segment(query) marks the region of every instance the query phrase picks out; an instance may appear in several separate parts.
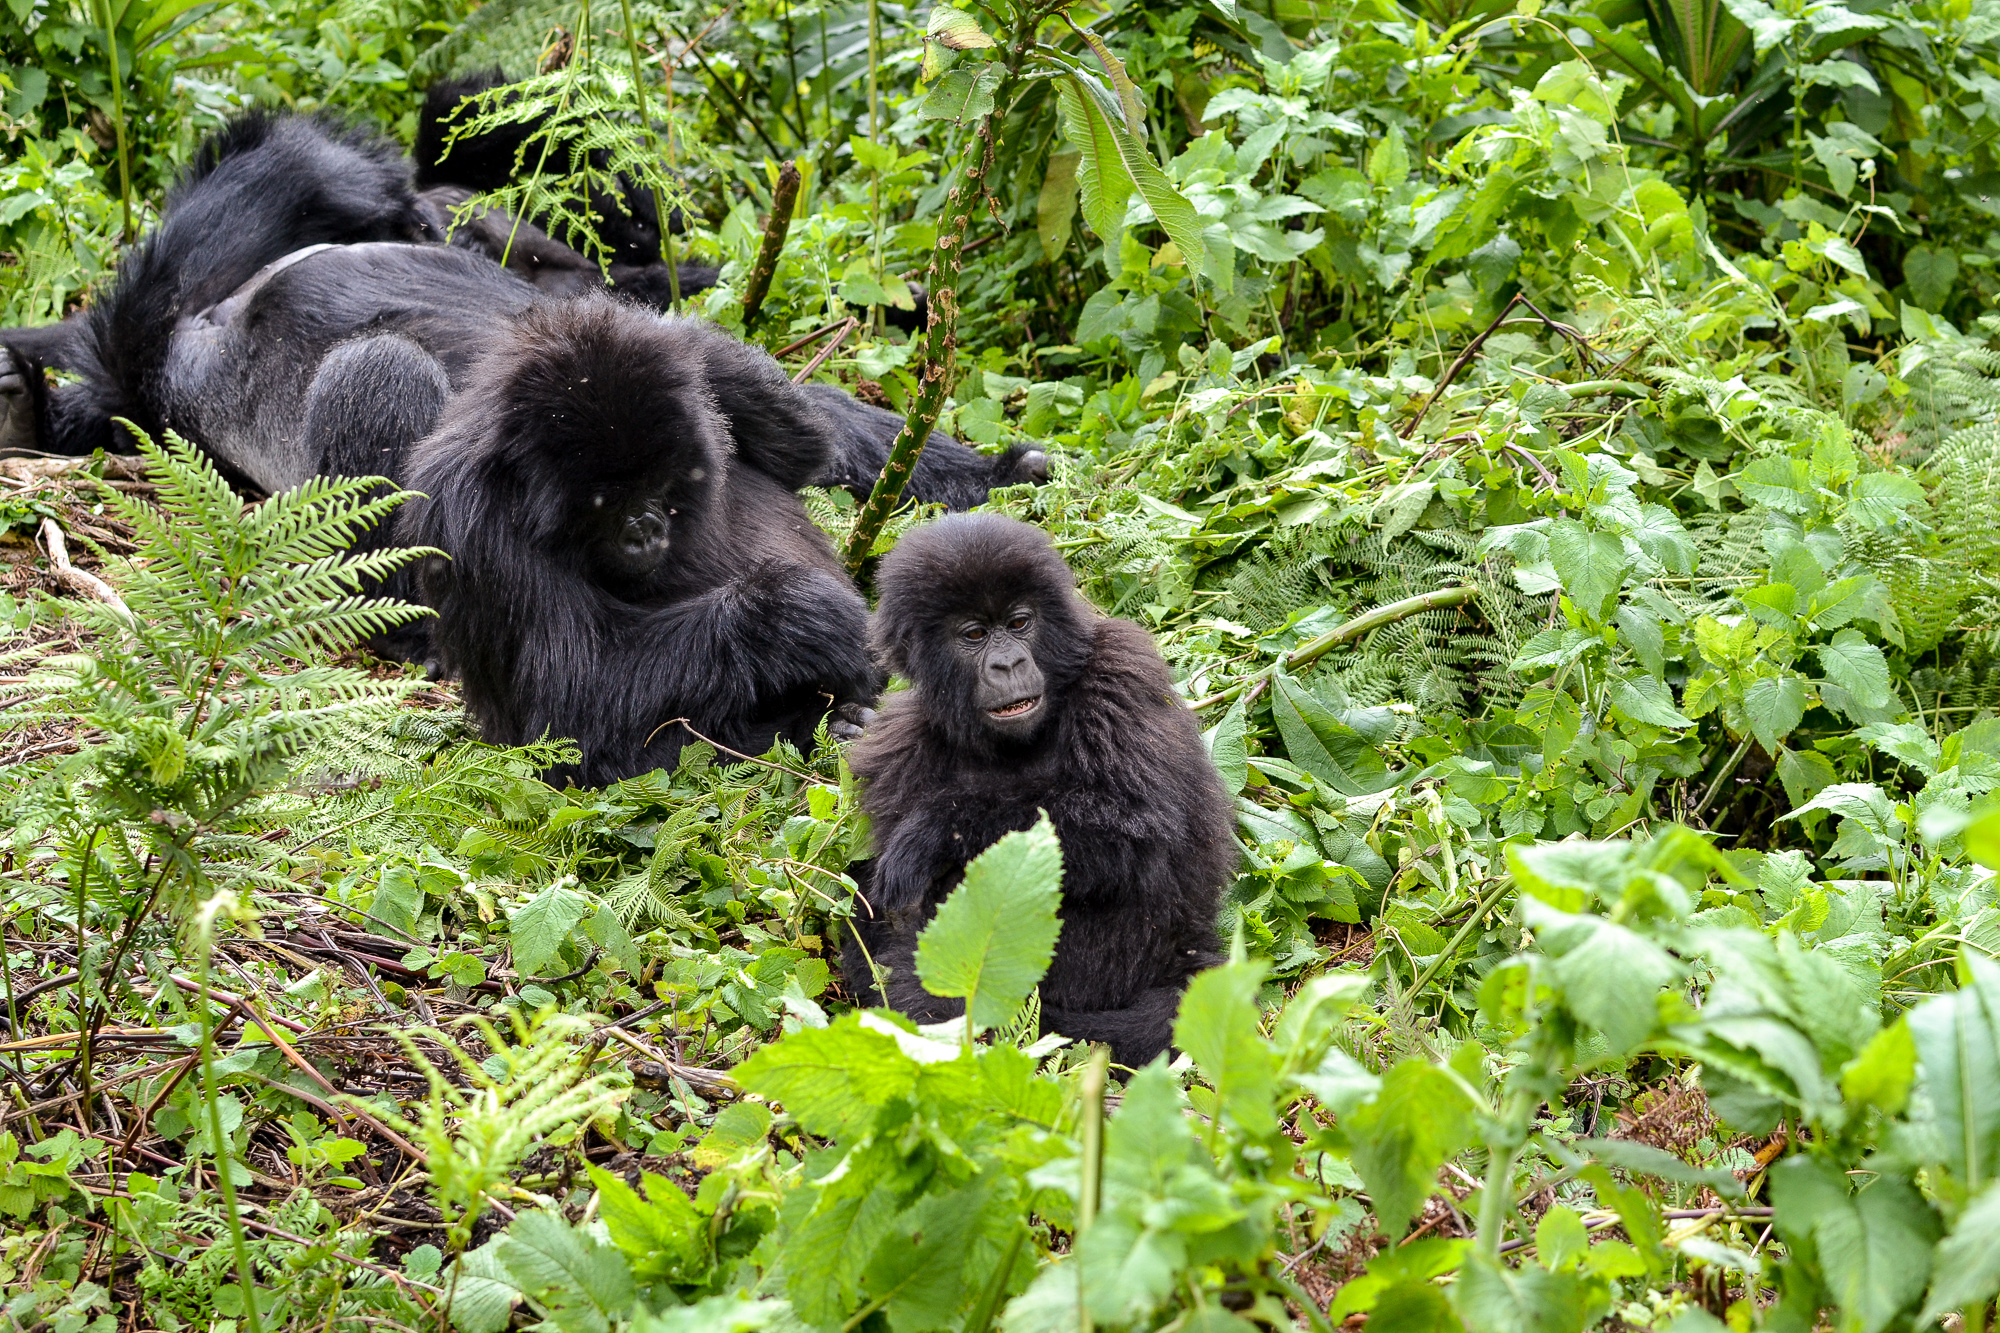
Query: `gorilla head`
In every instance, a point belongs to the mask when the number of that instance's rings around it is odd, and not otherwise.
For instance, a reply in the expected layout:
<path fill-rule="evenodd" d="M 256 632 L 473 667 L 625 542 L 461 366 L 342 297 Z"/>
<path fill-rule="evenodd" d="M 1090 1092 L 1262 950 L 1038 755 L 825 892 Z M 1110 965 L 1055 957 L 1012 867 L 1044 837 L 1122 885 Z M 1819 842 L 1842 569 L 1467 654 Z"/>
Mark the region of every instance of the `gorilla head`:
<path fill-rule="evenodd" d="M 1053 725 L 1090 652 L 1092 615 L 1077 593 L 1073 576 L 1041 530 L 997 515 L 952 515 L 907 534 L 881 564 L 876 581 L 881 597 L 875 628 L 876 648 L 888 667 L 911 680 L 926 714 L 963 749 L 988 753 L 1030 745 Z"/>

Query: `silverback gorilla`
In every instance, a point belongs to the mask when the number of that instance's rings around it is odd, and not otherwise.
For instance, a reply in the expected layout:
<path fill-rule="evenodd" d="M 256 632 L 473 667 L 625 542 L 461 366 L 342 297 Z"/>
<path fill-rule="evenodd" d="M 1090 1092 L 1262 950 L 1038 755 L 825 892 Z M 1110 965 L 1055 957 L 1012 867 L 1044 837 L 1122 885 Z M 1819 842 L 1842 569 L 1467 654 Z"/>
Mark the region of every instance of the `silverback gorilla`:
<path fill-rule="evenodd" d="M 1077 593 L 1071 573 L 1039 530 L 998 515 L 951 516 L 906 535 L 880 566 L 874 641 L 884 666 L 909 678 L 913 688 L 892 698 L 849 754 L 873 828 L 875 856 L 856 873 L 863 892 L 842 966 L 851 992 L 879 1001 L 869 960 L 888 971 L 887 1003 L 924 1022 L 962 1015 L 962 1002 L 929 996 L 914 976 L 915 937 L 960 878 L 967 861 L 1010 831 L 1027 829 L 1045 808 L 1062 842 L 1062 930 L 1041 989 L 1043 1028 L 1080 1040 L 1109 1042 L 1119 1063 L 1137 1067 L 1167 1048 L 1180 995 L 1192 974 L 1219 961 L 1216 923 L 1221 894 L 1238 860 L 1231 807 L 1193 719 L 1176 697 L 1165 665 L 1146 632 L 1130 621 L 1099 618 Z"/>
<path fill-rule="evenodd" d="M 569 280 L 538 286 L 501 267 L 484 246 L 504 244 L 509 228 L 474 225 L 442 244 L 450 213 L 435 196 L 414 191 L 410 165 L 393 144 L 324 118 L 252 112 L 206 142 L 168 199 L 159 226 L 124 258 L 111 292 L 93 307 L 50 329 L 0 330 L 0 446 L 72 454 L 127 447 L 112 418 L 125 416 L 152 433 L 169 425 L 207 449 L 235 478 L 269 490 L 327 470 L 295 416 L 326 353 L 349 339 L 397 330 L 426 348 L 454 385 L 493 338 L 495 319 L 518 314 L 534 301 L 592 291 Z M 991 487 L 1045 478 L 1046 456 L 1025 446 L 992 458 L 934 432 L 907 491 L 914 498 L 961 508 L 980 503 Z M 835 444 L 819 472 L 798 480 L 865 491 L 878 474 L 902 421 L 826 385 L 805 391 L 828 420 Z M 423 434 L 436 411 L 434 386 L 424 385 L 403 401 L 375 403 L 403 440 Z M 395 455 L 367 458 L 367 470 L 394 475 Z M 78 381 L 50 389 L 43 369 L 70 371 Z M 296 304 L 331 293 L 328 306 Z M 711 280 L 688 271 L 690 290 Z M 738 441 L 754 467 L 756 449 Z M 276 432 L 247 425 L 258 417 Z"/>
<path fill-rule="evenodd" d="M 784 414 L 797 391 L 769 359 L 694 321 L 664 320 L 602 296 L 536 306 L 504 328 L 408 462 L 406 483 L 423 493 L 396 517 L 397 540 L 452 552 L 425 562 L 419 577 L 424 600 L 439 612 L 434 641 L 488 740 L 517 745 L 547 734 L 577 739 L 583 759 L 571 775 L 591 785 L 672 764 L 692 732 L 744 754 L 760 754 L 779 736 L 808 749 L 817 723 L 835 705 L 852 716 L 880 686 L 866 649 L 866 608 L 786 478 L 819 465 L 810 434 L 785 428 Z M 415 345 L 391 334 L 344 346 L 364 384 L 434 374 Z M 789 454 L 766 457 L 763 471 L 732 458 L 731 438 L 782 441 Z"/>

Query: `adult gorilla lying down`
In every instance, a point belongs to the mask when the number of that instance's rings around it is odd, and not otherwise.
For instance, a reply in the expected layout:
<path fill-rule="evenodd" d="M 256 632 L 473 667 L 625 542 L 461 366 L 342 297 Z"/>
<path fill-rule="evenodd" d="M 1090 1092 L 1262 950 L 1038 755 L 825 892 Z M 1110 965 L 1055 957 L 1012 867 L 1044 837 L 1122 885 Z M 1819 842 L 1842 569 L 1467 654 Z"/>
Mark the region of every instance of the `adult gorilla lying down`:
<path fill-rule="evenodd" d="M 111 422 L 120 415 L 155 433 L 168 425 L 207 449 L 241 479 L 269 489 L 273 478 L 299 479 L 330 468 L 305 457 L 311 447 L 284 414 L 301 402 L 324 354 L 348 339 L 396 328 L 427 349 L 454 385 L 492 339 L 495 318 L 518 315 L 537 299 L 556 299 L 591 290 L 568 280 L 540 287 L 494 262 L 510 231 L 497 225 L 462 228 L 444 245 L 449 202 L 413 189 L 409 164 L 393 144 L 320 117 L 250 113 L 207 141 L 168 200 L 158 227 L 124 259 L 112 291 L 94 307 L 50 329 L 0 330 L 0 447 L 74 454 L 128 447 Z M 934 432 L 908 489 L 912 498 L 962 508 L 982 502 L 989 487 L 1045 478 L 1045 456 L 1028 447 L 990 458 Z M 833 445 L 820 469 L 795 481 L 865 490 L 880 470 L 901 420 L 826 385 L 806 390 L 828 416 Z M 428 430 L 424 392 L 380 407 L 404 442 Z M 335 309 L 308 309 L 284 303 L 302 292 L 299 278 L 276 281 L 293 267 L 310 263 L 315 290 L 339 287 Z M 425 259 L 332 255 L 315 248 L 375 243 L 424 247 Z M 47 367 L 72 372 L 80 381 L 51 390 L 41 372 Z M 393 475 L 394 456 L 341 462 Z M 257 416 L 278 423 L 276 436 L 242 428 Z M 580 264 L 588 261 L 541 236 Z M 271 394 L 271 406 L 243 398 Z"/>

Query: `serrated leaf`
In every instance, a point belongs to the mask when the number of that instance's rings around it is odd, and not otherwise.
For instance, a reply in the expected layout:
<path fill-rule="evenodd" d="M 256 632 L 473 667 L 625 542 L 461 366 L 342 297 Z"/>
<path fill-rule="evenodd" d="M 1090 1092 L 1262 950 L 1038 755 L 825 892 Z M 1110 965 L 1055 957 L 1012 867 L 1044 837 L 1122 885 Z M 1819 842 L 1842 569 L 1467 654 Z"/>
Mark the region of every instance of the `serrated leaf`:
<path fill-rule="evenodd" d="M 1816 651 L 1827 678 L 1850 694 L 1863 707 L 1872 709 L 1885 707 L 1892 699 L 1889 667 L 1880 649 L 1855 629 L 1842 629 L 1836 633 L 1830 643 L 1818 646 Z"/>
<path fill-rule="evenodd" d="M 630 1269 L 619 1250 L 602 1244 L 555 1215 L 540 1210 L 522 1213 L 507 1230 L 507 1244 L 499 1252 L 500 1261 L 526 1294 L 550 1311 L 555 1326 L 578 1333 L 609 1333 L 612 1320 L 628 1317 L 636 1295 Z"/>
<path fill-rule="evenodd" d="M 1792 1246 L 1814 1256 L 1825 1285 L 1842 1309 L 1841 1327 L 1864 1333 L 1878 1333 L 1922 1297 L 1930 1273 L 1931 1249 L 1938 1232 L 1935 1215 L 1910 1183 L 1884 1171 L 1858 1193 L 1850 1194 L 1846 1176 L 1824 1159 L 1793 1155 L 1769 1173 L 1778 1230 Z"/>
<path fill-rule="evenodd" d="M 1575 519 L 1561 519 L 1551 524 L 1548 533 L 1550 562 L 1565 591 L 1578 607 L 1594 617 L 1603 617 L 1607 603 L 1618 593 L 1631 566 L 1622 542 L 1610 533 L 1593 532 Z"/>
<path fill-rule="evenodd" d="M 520 907 L 509 914 L 509 935 L 515 973 L 524 977 L 539 974 L 556 956 L 575 928 L 595 905 L 588 896 L 559 881 L 546 886 Z"/>
<path fill-rule="evenodd" d="M 1277 1061 L 1261 1034 L 1257 995 L 1268 967 L 1264 963 L 1245 961 L 1212 968 L 1196 976 L 1184 994 L 1174 1028 L 1174 1045 L 1192 1057 L 1216 1094 L 1223 1117 L 1254 1136 L 1268 1134 L 1277 1127 L 1273 1102 L 1277 1080 Z"/>
<path fill-rule="evenodd" d="M 1377 1094 L 1342 1118 L 1351 1144 L 1352 1162 L 1366 1184 L 1383 1231 L 1399 1237 L 1436 1186 L 1436 1173 L 1446 1158 L 1471 1142 L 1477 1107 L 1462 1083 L 1449 1072 L 1418 1057 L 1399 1062 L 1385 1074 Z"/>
<path fill-rule="evenodd" d="M 1763 677 L 1752 682 L 1744 691 L 1743 710 L 1752 734 L 1768 753 L 1776 753 L 1781 740 L 1799 725 L 1808 702 L 1807 683 L 1803 677 L 1789 674 Z"/>
<path fill-rule="evenodd" d="M 1694 725 L 1692 720 L 1684 716 L 1675 706 L 1671 691 L 1664 681 L 1650 676 L 1615 677 L 1609 684 L 1610 700 L 1613 706 L 1633 721 L 1659 727 L 1680 728 Z"/>
<path fill-rule="evenodd" d="M 1915 1078 L 1917 1058 L 1916 1046 L 1906 1021 L 1900 1020 L 1880 1030 L 1842 1070 L 1840 1084 L 1843 1097 L 1850 1101 L 1870 1104 L 1890 1114 L 1900 1113 L 1906 1104 Z"/>
<path fill-rule="evenodd" d="M 587 1165 L 588 1174 L 599 1195 L 598 1213 L 615 1245 L 625 1255 L 638 1278 L 645 1281 L 667 1280 L 681 1274 L 700 1259 L 706 1224 L 684 1193 L 670 1181 L 651 1172 L 642 1174 L 645 1198 L 620 1178 L 594 1165 Z"/>
<path fill-rule="evenodd" d="M 1950 1234 L 1936 1245 L 1932 1267 L 1935 1277 L 1919 1325 L 1928 1325 L 1949 1311 L 1971 1307 L 2000 1295 L 2000 1181 L 1980 1193 L 1960 1215 Z"/>
<path fill-rule="evenodd" d="M 966 999 L 968 1020 L 974 1029 L 998 1027 L 1011 1021 L 1048 969 L 1061 925 L 1056 915 L 1061 901 L 1062 854 L 1058 838 L 1045 812 L 1031 830 L 1007 834 L 967 865 L 964 877 L 919 936 L 915 960 L 918 977 L 931 994 Z"/>
<path fill-rule="evenodd" d="M 1134 184 L 1113 138 L 1111 128 L 1078 79 L 1066 78 L 1055 81 L 1058 102 L 1067 138 L 1079 151 L 1078 198 L 1085 222 L 1107 247 L 1107 255 L 1114 254 L 1124 229 L 1124 215 Z"/>
<path fill-rule="evenodd" d="M 1563 992 L 1565 1005 L 1580 1019 L 1603 1032 L 1616 1053 L 1628 1052 L 1651 1034 L 1657 1022 L 1657 995 L 1661 988 L 1679 978 L 1680 969 L 1662 948 L 1622 925 L 1595 916 L 1565 913 L 1532 896 L 1520 899 L 1521 919 L 1536 932 L 1540 946 L 1551 956 L 1550 971 Z"/>
<path fill-rule="evenodd" d="M 1392 188 L 1406 181 L 1410 172 L 1410 161 L 1405 140 L 1400 127 L 1392 125 L 1369 154 L 1367 161 L 1367 173 L 1372 183 L 1385 188 Z"/>
<path fill-rule="evenodd" d="M 803 1028 L 759 1050 L 733 1072 L 740 1086 L 780 1103 L 807 1132 L 842 1139 L 860 1133 L 872 1124 L 877 1110 L 914 1089 L 919 1065 L 903 1053 L 891 1036 L 862 1027 L 859 1014 L 849 1012 L 824 1029 Z"/>

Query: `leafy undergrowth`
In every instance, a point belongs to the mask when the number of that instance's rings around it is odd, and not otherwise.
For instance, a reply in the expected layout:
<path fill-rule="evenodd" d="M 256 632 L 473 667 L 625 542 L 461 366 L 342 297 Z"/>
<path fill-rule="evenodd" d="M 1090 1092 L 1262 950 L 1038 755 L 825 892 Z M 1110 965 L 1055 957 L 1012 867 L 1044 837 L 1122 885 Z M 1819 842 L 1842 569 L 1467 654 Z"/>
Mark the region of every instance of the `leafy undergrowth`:
<path fill-rule="evenodd" d="M 1685 14 L 1526 3 L 1510 16 L 1387 6 L 1111 6 L 1091 19 L 1116 56 L 1032 8 L 981 11 L 1038 33 L 1034 75 L 996 96 L 1009 47 L 954 10 L 868 46 L 864 9 L 750 6 L 738 24 L 635 5 L 646 42 L 714 31 L 664 119 L 688 251 L 722 268 L 700 311 L 735 330 L 782 138 L 808 181 L 754 336 L 802 367 L 902 409 L 919 389 L 917 347 L 874 314 L 904 304 L 984 105 L 1000 120 L 991 206 L 965 250 L 949 429 L 984 446 L 1050 441 L 1055 475 L 990 502 L 1049 530 L 1095 604 L 1154 632 L 1236 798 L 1243 857 L 1222 921 L 1234 958 L 1189 988 L 1171 1059 L 1131 1072 L 1038 1032 L 1036 986 L 1058 911 L 1061 847 L 1043 827 L 987 851 L 923 942 L 920 979 L 970 1001 L 971 1020 L 926 1030 L 851 1005 L 833 971 L 867 834 L 838 744 L 746 757 L 692 744 L 677 769 L 586 792 L 539 781 L 565 742 L 505 751 L 475 741 L 451 691 L 361 654 L 355 642 L 410 613 L 356 592 L 402 555 L 342 563 L 344 538 L 392 502 L 337 482 L 248 506 L 172 438 L 145 465 L 0 463 L 0 940 L 5 942 L 0 1267 L 13 1329 L 885 1330 L 1182 1329 L 1985 1328 L 2000 1281 L 2000 815 L 2000 434 L 1989 210 L 2000 28 L 1986 8 L 1711 7 L 1717 67 L 1667 40 Z M 243 21 L 128 5 L 140 212 L 218 96 L 406 115 L 405 67 L 526 58 L 554 97 L 565 68 L 535 5 L 431 6 L 426 24 L 290 4 Z M 9 174 L 0 273 L 11 317 L 45 319 L 100 277 L 119 208 L 100 138 L 56 120 L 103 89 L 47 56 L 11 69 Z M 615 42 L 565 132 L 619 113 L 627 51 Z M 243 68 L 239 85 L 193 83 L 226 37 Z M 52 53 L 96 37 L 49 17 L 31 35 Z M 858 507 L 815 493 L 814 518 L 846 538 Z M 550 178 L 521 199 L 583 199 L 579 181 Z M 755 75 L 791 58 L 797 97 Z"/>

